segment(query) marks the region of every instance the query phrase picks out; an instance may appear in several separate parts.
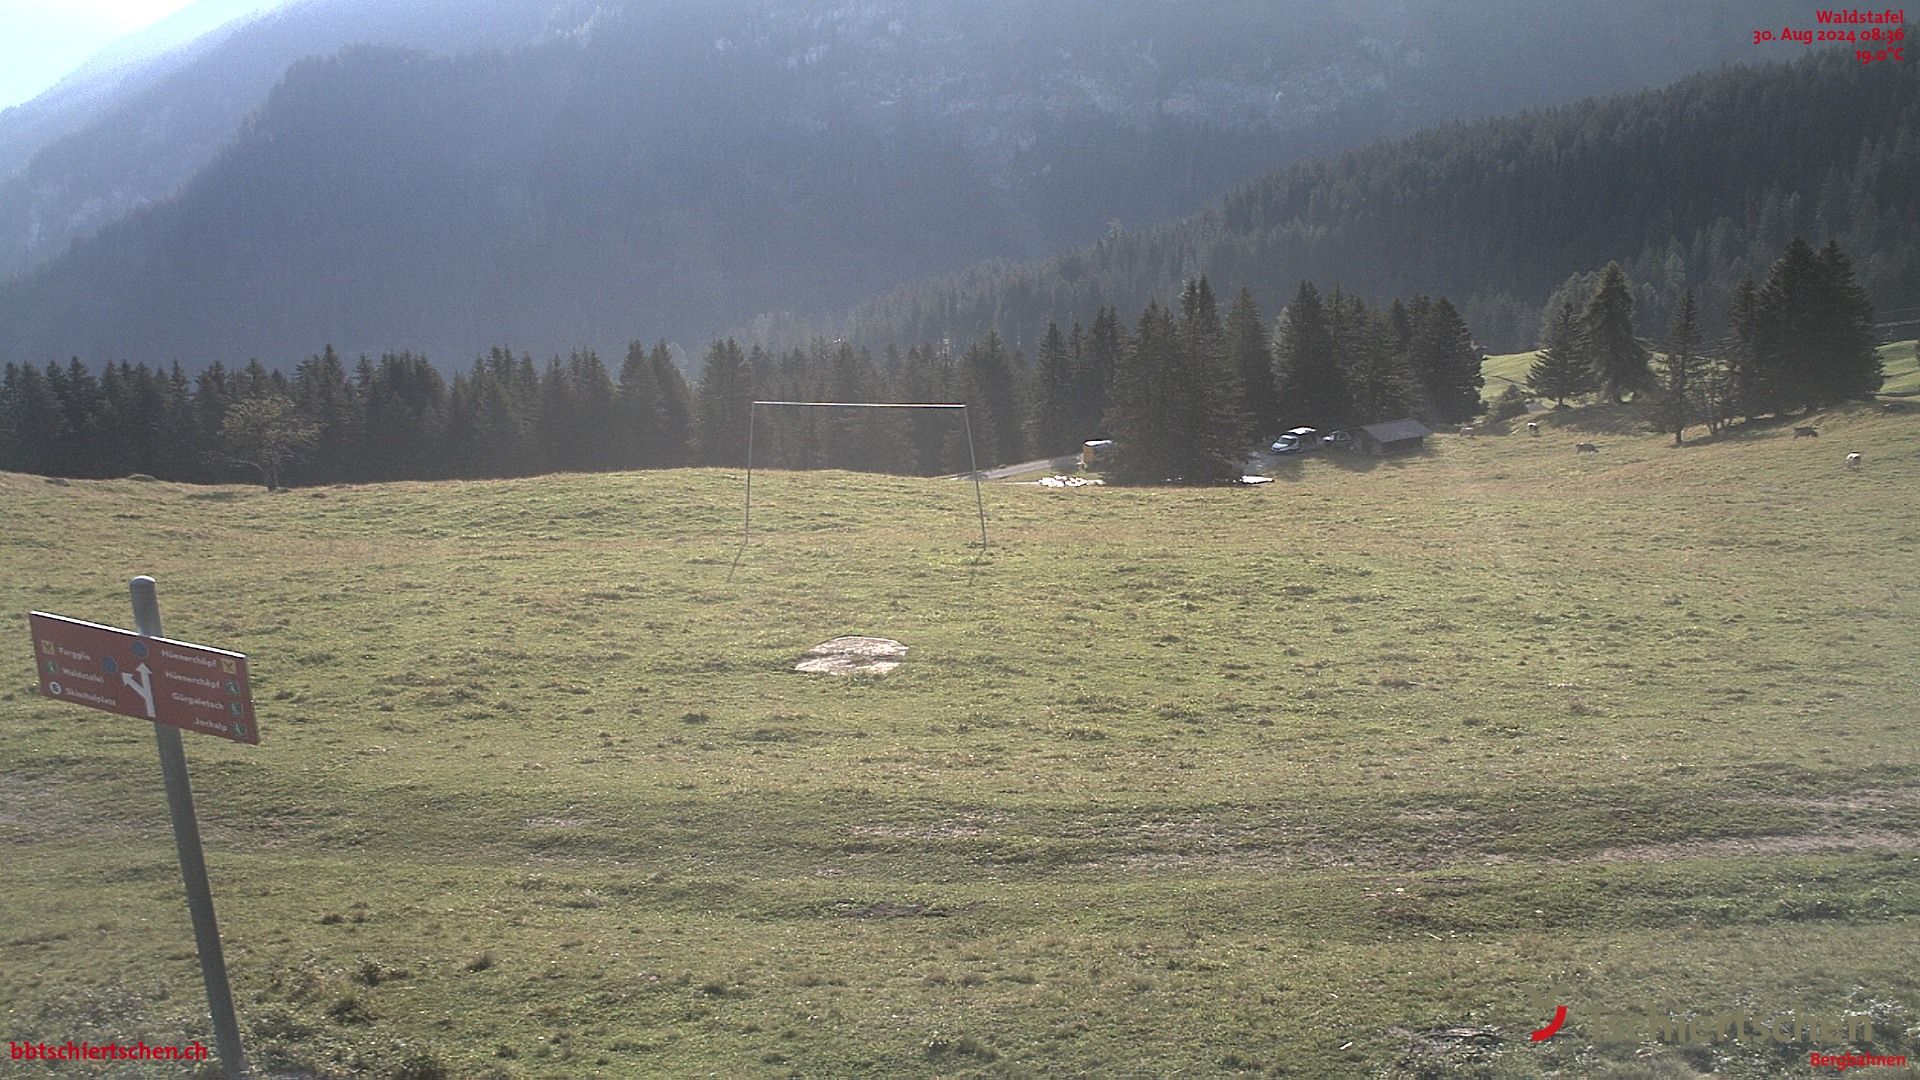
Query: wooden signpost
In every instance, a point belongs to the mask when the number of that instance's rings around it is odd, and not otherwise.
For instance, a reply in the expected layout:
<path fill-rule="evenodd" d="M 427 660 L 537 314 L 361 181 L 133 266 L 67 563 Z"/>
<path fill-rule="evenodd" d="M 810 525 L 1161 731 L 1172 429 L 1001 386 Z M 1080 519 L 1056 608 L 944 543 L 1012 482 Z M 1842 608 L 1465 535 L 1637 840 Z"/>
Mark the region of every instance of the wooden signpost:
<path fill-rule="evenodd" d="M 129 583 L 137 633 L 42 612 L 29 613 L 41 690 L 49 698 L 153 722 L 171 819 L 223 1072 L 229 1078 L 244 1077 L 246 1066 L 209 886 L 180 731 L 195 731 L 254 745 L 261 741 L 251 699 L 245 655 L 163 638 L 154 579 L 141 575 Z"/>

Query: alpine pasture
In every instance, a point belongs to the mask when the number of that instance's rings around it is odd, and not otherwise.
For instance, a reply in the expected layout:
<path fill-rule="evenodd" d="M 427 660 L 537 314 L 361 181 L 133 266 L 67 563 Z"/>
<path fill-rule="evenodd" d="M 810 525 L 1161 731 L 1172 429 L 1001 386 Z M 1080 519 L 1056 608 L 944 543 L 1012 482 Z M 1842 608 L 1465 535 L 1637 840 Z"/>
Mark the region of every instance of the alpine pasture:
<path fill-rule="evenodd" d="M 839 474 L 757 473 L 753 541 L 728 582 L 740 530 L 741 474 L 704 470 L 284 491 L 0 476 L 0 601 L 15 629 L 0 639 L 0 1014 L 9 1040 L 212 1042 L 148 727 L 40 698 L 23 614 L 32 608 L 126 626 L 128 577 L 155 575 L 169 636 L 249 653 L 263 745 L 187 737 L 201 823 L 242 1026 L 256 1067 L 273 1076 L 1808 1076 L 1810 1050 L 1920 1055 L 1920 597 L 1920 413 L 1863 406 L 1818 413 L 1818 441 L 1771 426 L 1680 449 L 1605 409 L 1551 415 L 1541 434 L 1436 435 L 1422 455 L 1379 461 L 1334 452 L 1290 460 L 1260 489 L 987 488 L 991 547 L 979 549 L 970 484 Z M 1672 1040 L 1600 1030 L 1599 1015 L 1669 1019 L 1733 1012 L 1869 1016 L 1872 1045 Z M 893 674 L 847 680 L 791 672 L 807 648 L 843 633 L 895 637 L 911 649 Z M 1570 1008 L 1564 1031 L 1534 1045 L 1550 1000 Z"/>

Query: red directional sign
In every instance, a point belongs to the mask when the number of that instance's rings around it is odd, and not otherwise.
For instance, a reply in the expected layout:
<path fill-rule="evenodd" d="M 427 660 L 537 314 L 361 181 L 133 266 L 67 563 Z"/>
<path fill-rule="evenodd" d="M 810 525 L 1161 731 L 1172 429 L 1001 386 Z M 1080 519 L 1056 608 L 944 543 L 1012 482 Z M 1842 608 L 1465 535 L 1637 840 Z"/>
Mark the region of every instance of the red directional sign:
<path fill-rule="evenodd" d="M 42 694 L 55 699 L 250 744 L 261 741 L 250 695 L 245 655 L 164 638 L 143 637 L 135 632 L 34 611 L 29 615 Z"/>

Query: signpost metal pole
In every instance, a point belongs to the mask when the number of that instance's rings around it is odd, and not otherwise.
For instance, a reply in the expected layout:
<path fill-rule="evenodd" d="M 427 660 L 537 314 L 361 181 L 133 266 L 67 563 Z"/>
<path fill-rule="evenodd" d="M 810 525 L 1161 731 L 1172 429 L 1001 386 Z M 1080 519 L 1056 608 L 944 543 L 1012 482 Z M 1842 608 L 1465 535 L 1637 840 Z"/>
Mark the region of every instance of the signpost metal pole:
<path fill-rule="evenodd" d="M 153 725 L 165 783 L 170 815 L 224 1076 L 236 1080 L 245 1076 L 246 1066 L 209 885 L 180 730 L 163 724 Z M 142 637 L 163 637 L 154 578 L 142 576 L 131 579 L 130 590 L 136 626 Z"/>

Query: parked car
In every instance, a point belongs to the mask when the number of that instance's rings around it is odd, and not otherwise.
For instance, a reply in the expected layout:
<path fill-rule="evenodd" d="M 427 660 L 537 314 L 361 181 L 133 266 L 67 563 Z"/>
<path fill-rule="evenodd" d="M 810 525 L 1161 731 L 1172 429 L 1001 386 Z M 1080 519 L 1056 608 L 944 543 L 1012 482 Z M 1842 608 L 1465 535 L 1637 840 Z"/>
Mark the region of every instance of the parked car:
<path fill-rule="evenodd" d="M 1279 436 L 1270 446 L 1270 453 L 1281 454 L 1303 452 L 1320 448 L 1321 438 L 1316 428 L 1300 427 L 1291 430 Z"/>

